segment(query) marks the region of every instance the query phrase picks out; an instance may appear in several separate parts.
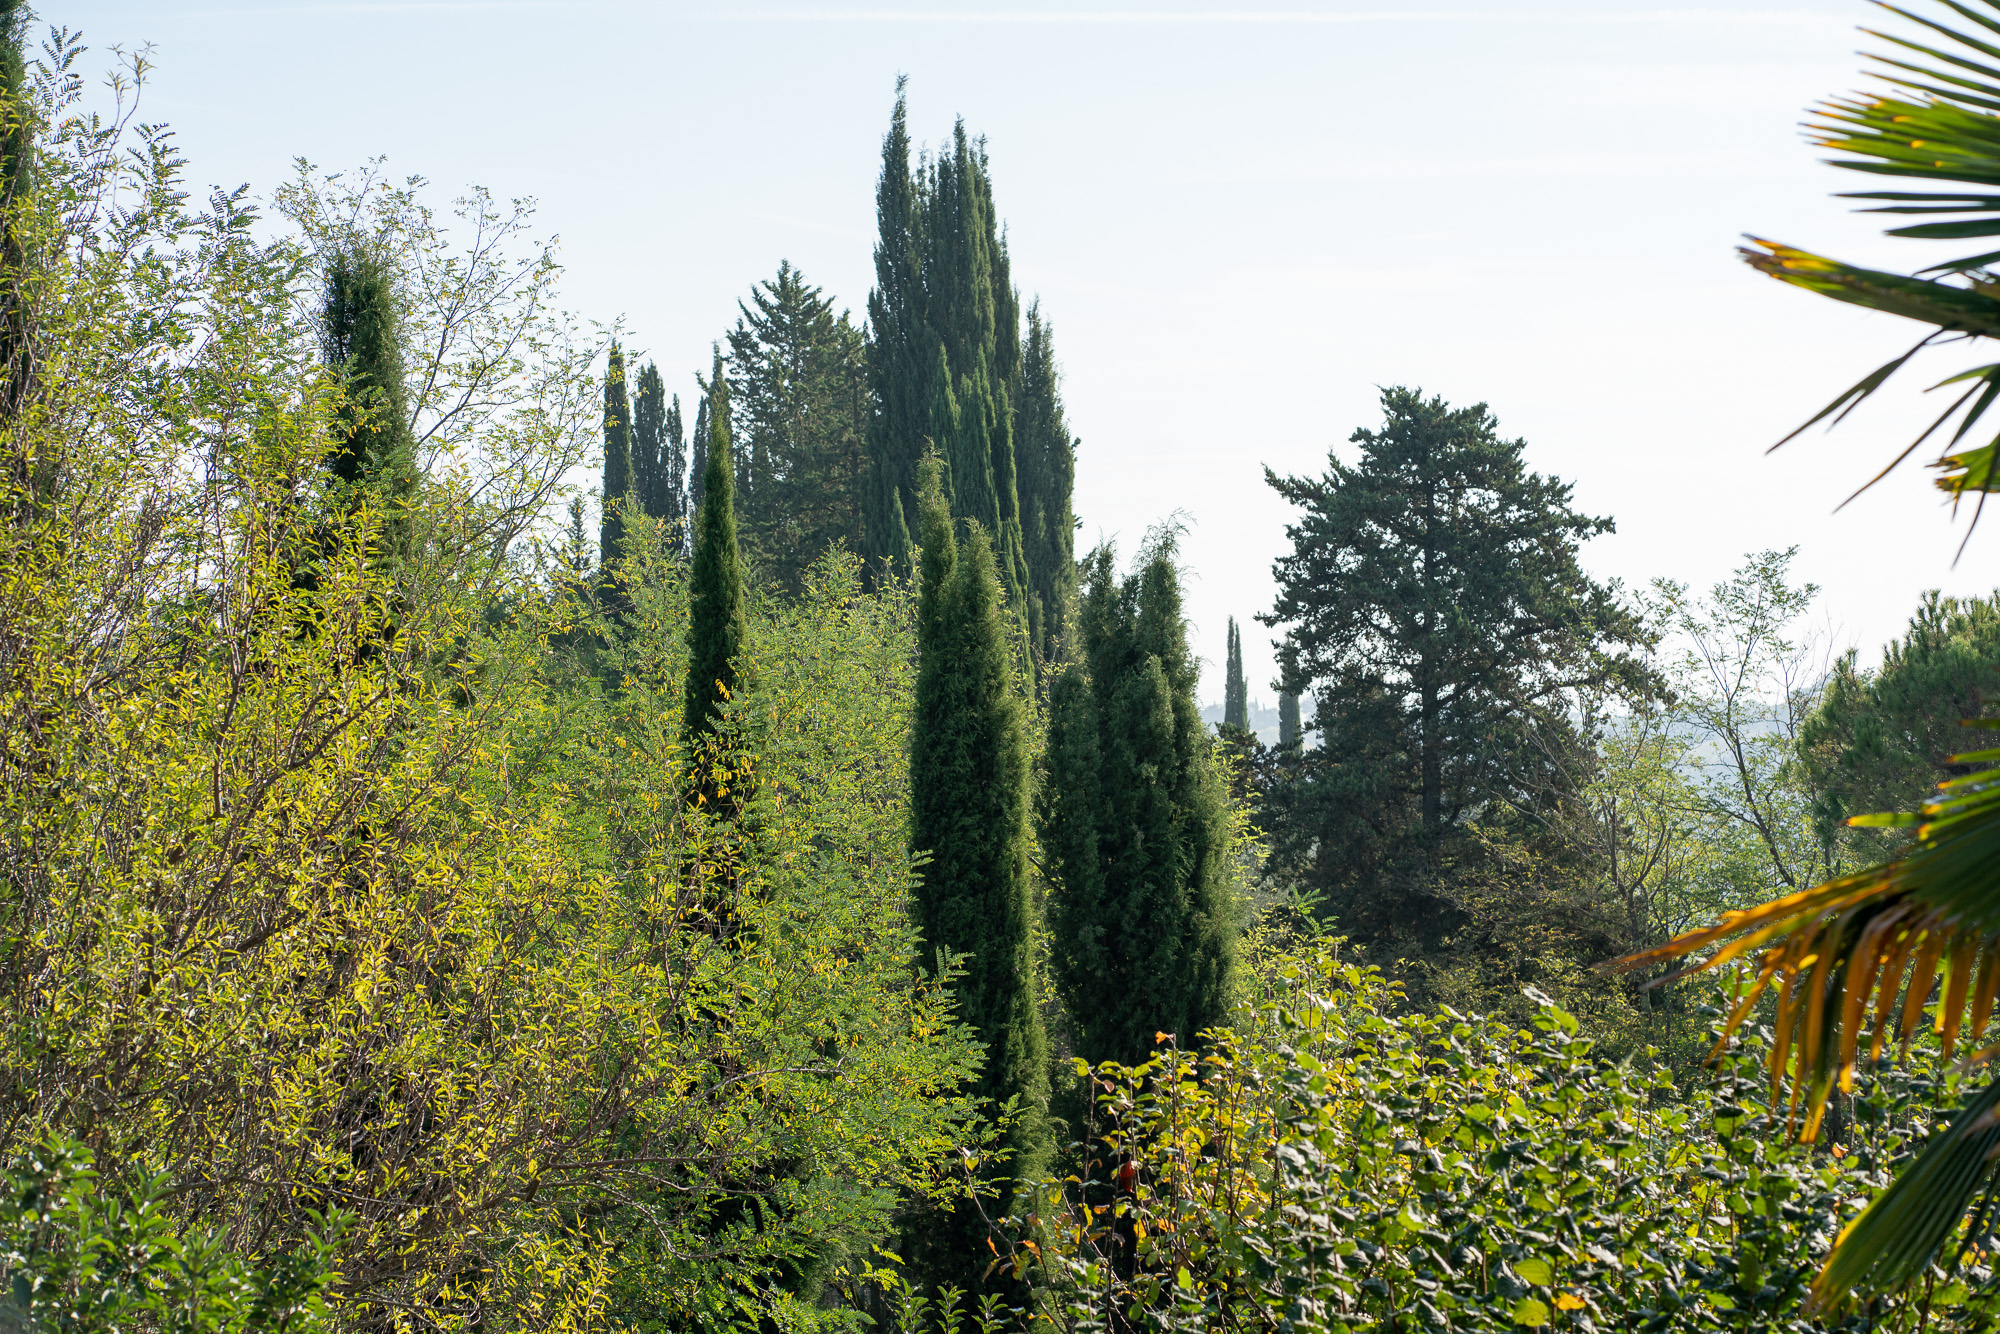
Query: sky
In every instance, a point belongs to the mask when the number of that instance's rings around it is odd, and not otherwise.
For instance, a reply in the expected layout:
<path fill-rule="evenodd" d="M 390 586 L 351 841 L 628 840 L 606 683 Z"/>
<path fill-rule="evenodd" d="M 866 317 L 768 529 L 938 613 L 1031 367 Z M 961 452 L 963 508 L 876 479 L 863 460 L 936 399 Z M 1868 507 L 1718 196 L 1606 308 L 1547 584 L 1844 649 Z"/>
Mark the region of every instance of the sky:
<path fill-rule="evenodd" d="M 1823 632 L 1873 661 L 1928 588 L 1990 593 L 2000 519 L 1964 539 L 1923 469 L 1911 465 L 1836 513 L 1835 508 L 1916 433 L 1924 386 L 1970 363 L 1952 353 L 1833 432 L 1767 447 L 1919 335 L 1912 325 L 1810 296 L 1753 273 L 1733 257 L 1744 232 L 1866 264 L 1910 269 L 1942 257 L 1828 196 L 1857 179 L 1824 166 L 1800 134 L 1805 109 L 1868 83 L 1859 52 L 1884 46 L 1856 29 L 1887 17 L 1859 0 L 1666 6 L 1629 0 L 1146 6 L 727 4 L 517 0 L 256 4 L 42 0 L 41 19 L 81 30 L 101 66 L 112 46 L 153 48 L 143 116 L 175 126 L 195 184 L 272 191 L 298 156 L 331 171 L 385 155 L 389 172 L 428 177 L 441 204 L 470 183 L 538 200 L 538 227 L 561 237 L 566 305 L 605 325 L 620 318 L 684 400 L 750 287 L 788 260 L 860 317 L 873 276 L 874 188 L 897 76 L 907 75 L 912 134 L 935 144 L 959 116 L 987 145 L 1018 284 L 1051 320 L 1077 456 L 1078 549 L 1109 539 L 1130 555 L 1153 525 L 1178 518 L 1204 700 L 1219 699 L 1226 617 L 1242 620 L 1251 695 L 1270 695 L 1272 574 L 1289 514 L 1263 473 L 1320 473 L 1356 428 L 1380 423 L 1379 389 L 1400 384 L 1491 409 L 1533 469 L 1573 482 L 1576 507 L 1618 524 L 1582 553 L 1590 574 L 1639 589 L 1658 576 L 1707 587 L 1756 551 L 1797 547 L 1794 576 L 1820 586 Z"/>

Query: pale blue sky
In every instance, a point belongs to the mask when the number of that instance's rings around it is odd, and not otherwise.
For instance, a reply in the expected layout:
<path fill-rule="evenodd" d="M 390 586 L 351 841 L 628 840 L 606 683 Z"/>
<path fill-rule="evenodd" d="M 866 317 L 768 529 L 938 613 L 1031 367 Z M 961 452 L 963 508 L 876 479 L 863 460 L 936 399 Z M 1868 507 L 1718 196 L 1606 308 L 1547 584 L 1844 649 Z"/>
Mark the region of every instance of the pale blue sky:
<path fill-rule="evenodd" d="M 1330 3 L 1281 9 L 1169 4 L 1127 8 L 539 3 L 45 4 L 43 18 L 82 29 L 93 45 L 154 43 L 158 67 L 145 112 L 177 126 L 197 183 L 271 189 L 297 154 L 331 169 L 386 153 L 391 171 L 428 175 L 442 200 L 466 182 L 540 199 L 542 224 L 562 236 L 568 304 L 604 322 L 622 315 L 683 397 L 749 285 L 788 259 L 858 313 L 870 287 L 874 178 L 897 74 L 908 73 L 913 130 L 935 142 L 960 113 L 988 142 L 1020 285 L 1052 318 L 1080 451 L 1076 502 L 1084 543 L 1115 535 L 1128 553 L 1149 525 L 1179 509 L 1188 516 L 1189 610 L 1209 669 L 1202 694 L 1219 698 L 1223 619 L 1267 608 L 1285 513 L 1259 472 L 1323 469 L 1327 448 L 1377 417 L 1374 386 L 1400 383 L 1491 406 L 1537 468 L 1574 480 L 1580 507 L 1616 517 L 1620 531 L 1586 550 L 1592 571 L 1638 584 L 1657 574 L 1705 584 L 1750 550 L 1796 544 L 1840 636 L 1872 657 L 1926 587 L 1986 591 L 2000 520 L 1950 569 L 1956 544 L 1919 469 L 1896 477 L 1837 516 L 1831 509 L 1902 444 L 1916 406 L 1908 395 L 1766 458 L 1764 448 L 1916 332 L 1783 288 L 1735 263 L 1731 247 L 1745 230 L 1866 262 L 1912 264 L 1922 247 L 1884 241 L 1827 193 L 1848 186 L 1799 140 L 1802 108 L 1859 84 L 1856 25 L 1884 17 L 1860 0 L 1683 8 L 1610 0 L 1410 6 Z M 1267 694 L 1268 632 L 1246 628 L 1252 694 Z"/>

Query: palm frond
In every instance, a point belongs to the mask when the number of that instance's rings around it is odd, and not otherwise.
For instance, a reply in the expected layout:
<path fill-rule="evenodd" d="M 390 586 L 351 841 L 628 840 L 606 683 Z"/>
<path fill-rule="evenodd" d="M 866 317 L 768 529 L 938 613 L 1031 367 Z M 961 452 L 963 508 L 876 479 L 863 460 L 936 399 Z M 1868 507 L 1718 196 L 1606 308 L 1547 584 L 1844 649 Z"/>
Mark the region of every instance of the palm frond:
<path fill-rule="evenodd" d="M 1879 1060 L 1891 1045 L 1904 1052 L 1927 1014 L 1948 1061 L 1964 1038 L 1976 1043 L 1989 1028 L 2000 984 L 2000 771 L 1987 770 L 1952 780 L 1917 815 L 1856 817 L 1859 825 L 1915 824 L 1915 843 L 1898 859 L 1743 911 L 1611 965 L 1620 971 L 1684 963 L 1676 976 L 1748 961 L 1751 978 L 1725 1022 L 1725 1037 L 1739 1029 L 1759 1000 L 1776 988 L 1774 1038 L 1768 1060 L 1773 1105 L 1790 1108 L 1790 1129 L 1805 1140 L 1817 1137 L 1832 1092 L 1851 1091 L 1857 1062 Z M 1939 1253 L 1964 1215 L 1964 1205 L 1992 1176 L 1994 1085 L 1959 1113 L 1950 1133 L 1933 1142 L 1898 1182 L 1850 1227 L 1817 1283 L 1816 1302 L 1836 1304 L 1857 1284 L 1876 1290 L 1907 1280 Z M 2000 749 L 1954 755 L 1952 763 L 1990 764 L 2000 760 Z"/>

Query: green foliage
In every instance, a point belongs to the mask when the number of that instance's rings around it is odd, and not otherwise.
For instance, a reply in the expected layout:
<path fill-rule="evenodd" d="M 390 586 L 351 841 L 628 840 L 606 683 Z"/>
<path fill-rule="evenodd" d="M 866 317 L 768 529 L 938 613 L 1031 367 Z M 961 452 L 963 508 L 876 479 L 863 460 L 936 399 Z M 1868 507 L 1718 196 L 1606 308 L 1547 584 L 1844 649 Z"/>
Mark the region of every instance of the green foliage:
<path fill-rule="evenodd" d="M 401 321 L 392 273 L 386 259 L 372 246 L 356 239 L 340 246 L 328 257 L 320 318 L 320 335 L 325 363 L 338 372 L 344 395 L 339 424 L 327 462 L 335 482 L 336 502 L 351 507 L 361 504 L 363 492 L 384 511 L 384 546 L 392 558 L 407 554 L 410 538 L 407 510 L 416 482 L 415 445 L 405 391 L 406 368 L 402 351 Z"/>
<path fill-rule="evenodd" d="M 649 362 L 639 373 L 633 403 L 632 461 L 635 498 L 647 514 L 657 519 L 670 541 L 685 542 L 685 529 L 689 516 L 686 500 L 687 445 L 678 396 L 669 401 L 657 366 Z"/>
<path fill-rule="evenodd" d="M 1076 439 L 1069 433 L 1060 391 L 1060 372 L 1053 350 L 1051 329 L 1036 300 L 1027 309 L 1019 379 L 1015 387 L 1015 447 L 1024 557 L 1029 576 L 1027 616 L 1031 647 L 1042 664 L 1060 662 L 1073 592 L 1075 519 L 1072 507 Z"/>
<path fill-rule="evenodd" d="M 1279 695 L 1279 747 L 1286 748 L 1301 745 L 1303 741 L 1298 695 L 1290 691 L 1281 691 Z"/>
<path fill-rule="evenodd" d="M 1027 731 L 991 547 L 977 524 L 958 542 L 934 459 L 925 468 L 917 679 L 910 742 L 911 842 L 923 865 L 914 916 L 939 963 L 962 958 L 964 973 L 958 987 L 961 1015 L 986 1047 L 986 1064 L 975 1087 L 979 1105 L 1003 1127 L 996 1160 L 978 1167 L 974 1184 L 1007 1206 L 1010 1180 L 1038 1176 L 1047 1158 L 1047 1043 L 1035 994 L 1032 946 L 1035 914 L 1029 872 L 1031 770 Z M 971 1202 L 963 1202 L 927 1242 L 923 1259 L 933 1281 L 975 1287 L 987 1230 Z"/>
<path fill-rule="evenodd" d="M 23 1152 L 0 1180 L 0 1309 L 0 1320 L 13 1330 L 42 1332 L 142 1328 L 173 1334 L 290 1334 L 327 1327 L 324 1292 L 343 1219 L 338 1214 L 268 1266 L 254 1265 L 230 1249 L 219 1232 L 182 1232 L 169 1209 L 170 1183 L 164 1176 L 142 1177 L 128 1195 L 102 1179 L 88 1148 L 53 1135 Z"/>
<path fill-rule="evenodd" d="M 1024 364 L 1019 302 L 1000 230 L 985 149 L 958 122 L 950 144 L 913 173 L 903 87 L 900 81 L 877 192 L 876 284 L 869 303 L 868 381 L 874 407 L 868 439 L 871 478 L 864 513 L 867 554 L 880 570 L 907 570 L 921 461 L 934 449 L 943 459 L 941 484 L 954 517 L 975 520 L 988 535 L 1009 611 L 1029 629 L 1033 654 L 1046 662 L 1055 656 L 1072 541 L 1069 499 L 1074 444 L 1063 421 L 1047 327 L 1037 316 L 1030 324 L 1030 364 Z M 1031 497 L 1034 542 L 1027 539 L 1022 506 Z M 1033 425 L 1032 440 L 1020 436 L 1022 425 Z"/>
<path fill-rule="evenodd" d="M 1093 1133 L 1112 1147 L 1077 1178 L 1050 1184 L 1041 1211 L 1019 1231 L 1013 1258 L 1048 1274 L 1032 1314 L 1059 1329 L 1340 1330 L 1544 1328 L 1666 1330 L 1906 1328 L 1921 1314 L 1938 1330 L 1986 1329 L 2000 1314 L 1984 1253 L 1965 1277 L 1822 1324 L 1803 1310 L 1811 1279 L 1834 1234 L 1937 1124 L 1929 1100 L 1952 1095 L 1961 1077 L 1937 1068 L 1864 1080 L 1841 1143 L 1827 1151 L 1784 1142 L 1785 1105 L 1771 1105 L 1753 1051 L 1729 1047 L 1711 1080 L 1675 1091 L 1664 1074 L 1601 1060 L 1570 1014 L 1547 1004 L 1524 1027 L 1446 1012 L 1394 1016 L 1397 999 L 1377 975 L 1320 946 L 1269 961 L 1258 1002 L 1235 1033 L 1218 1033 L 1198 1056 L 1167 1045 L 1140 1067 L 1081 1067 L 1096 1093 Z M 1127 1190 L 1114 1179 L 1119 1154 L 1137 1154 L 1139 1171 Z"/>
<path fill-rule="evenodd" d="M 1194 698 L 1199 666 L 1188 649 L 1171 533 L 1155 539 L 1132 576 L 1119 580 L 1108 547 L 1086 558 L 1077 629 L 1083 661 L 1068 668 L 1052 686 L 1041 827 L 1050 894 L 1051 961 L 1080 1054 L 1091 1060 L 1141 1061 L 1162 1030 L 1193 1046 L 1204 1030 L 1225 1020 L 1231 999 L 1239 918 L 1235 897 L 1226 791 Z"/>
<path fill-rule="evenodd" d="M 731 451 L 729 388 L 718 349 L 705 405 L 709 408 L 701 507 L 696 520 L 689 579 L 688 662 L 684 693 L 683 727 L 691 740 L 711 731 L 719 708 L 736 690 L 745 634 L 745 594 L 734 509 L 734 469 Z"/>
<path fill-rule="evenodd" d="M 1523 799 L 1553 734 L 1563 732 L 1574 691 L 1614 685 L 1643 693 L 1652 677 L 1633 651 L 1646 645 L 1646 631 L 1612 588 L 1588 579 L 1577 562 L 1579 544 L 1613 525 L 1572 511 L 1569 485 L 1525 470 L 1522 440 L 1504 441 L 1483 404 L 1459 410 L 1405 388 L 1383 393 L 1384 426 L 1354 432 L 1362 457 L 1351 467 L 1332 455 L 1324 478 L 1266 478 L 1301 514 L 1285 531 L 1293 547 L 1275 566 L 1280 592 L 1264 623 L 1285 628 L 1282 688 L 1314 690 L 1321 746 L 1302 753 L 1285 825 L 1270 830 L 1278 853 L 1362 942 L 1394 949 L 1435 950 L 1460 923 L 1443 875 L 1464 820 L 1499 800 Z"/>
<path fill-rule="evenodd" d="M 1244 677 L 1240 634 L 1234 617 L 1228 619 L 1225 669 L 1224 726 L 1242 731 L 1248 729 L 1248 706 L 1247 683 Z"/>
<path fill-rule="evenodd" d="M 1893 854 L 1904 840 L 1902 834 L 1878 829 L 1846 830 L 1849 816 L 1910 809 L 1929 796 L 1939 781 L 1971 772 L 1973 767 L 1951 761 L 1969 743 L 1961 721 L 1991 713 L 1989 702 L 2000 695 L 2000 604 L 1993 598 L 1950 598 L 1927 592 L 1904 637 L 1886 646 L 1880 667 L 1870 673 L 1859 670 L 1853 650 L 1838 662 L 1817 708 L 1800 729 L 1800 751 L 1817 798 L 1814 811 L 1815 828 L 1823 842 L 1846 841 L 1856 861 Z"/>
<path fill-rule="evenodd" d="M 627 394 L 625 360 L 619 345 L 614 340 L 609 351 L 604 383 L 603 438 L 604 445 L 601 502 L 601 563 L 607 574 L 613 571 L 622 553 L 625 513 L 636 503 L 632 463 L 632 417 Z"/>
<path fill-rule="evenodd" d="M 813 560 L 835 544 L 857 552 L 861 548 L 865 429 L 869 417 L 862 332 L 786 261 L 774 279 L 757 284 L 728 338 L 739 522 L 746 560 L 761 576 L 796 595 Z"/>

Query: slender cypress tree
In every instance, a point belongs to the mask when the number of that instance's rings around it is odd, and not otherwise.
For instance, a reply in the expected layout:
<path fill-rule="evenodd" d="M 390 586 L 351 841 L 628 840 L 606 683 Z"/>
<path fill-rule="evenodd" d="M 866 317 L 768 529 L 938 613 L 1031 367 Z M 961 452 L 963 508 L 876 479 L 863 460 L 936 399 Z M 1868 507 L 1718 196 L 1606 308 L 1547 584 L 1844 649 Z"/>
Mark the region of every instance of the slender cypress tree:
<path fill-rule="evenodd" d="M 1044 852 L 1054 888 L 1050 901 L 1056 978 L 1076 1031 L 1078 1054 L 1091 1061 L 1141 1062 L 1154 1049 L 1156 1032 L 1173 1033 L 1184 1047 L 1226 1017 L 1239 923 L 1230 878 L 1225 790 L 1194 697 L 1197 668 L 1187 646 L 1172 540 L 1156 539 L 1133 576 L 1118 580 L 1108 547 L 1086 559 L 1078 625 L 1086 661 L 1069 666 L 1054 684 L 1041 816 Z"/>
<path fill-rule="evenodd" d="M 1240 632 L 1234 618 L 1228 618 L 1224 715 L 1224 726 L 1241 731 L 1248 731 L 1247 686 L 1243 671 Z"/>
<path fill-rule="evenodd" d="M 1034 995 L 1032 952 L 1033 905 L 1028 867 L 1030 776 L 1025 712 L 1014 678 L 1008 631 L 990 542 L 976 524 L 963 544 L 956 542 L 938 464 L 927 461 L 922 472 L 922 557 L 918 628 L 920 661 L 911 734 L 912 844 L 926 862 L 916 904 L 919 925 L 933 950 L 964 957 L 959 1010 L 989 1053 L 975 1092 L 990 1115 L 1011 1105 L 1018 1117 L 1001 1138 L 1008 1159 L 981 1172 L 1005 1208 L 1013 1181 L 1034 1178 L 1048 1153 L 1046 1041 Z M 978 1212 L 962 1204 L 928 1242 L 926 1265 L 934 1282 L 975 1290 L 991 1256 Z"/>
<path fill-rule="evenodd" d="M 415 445 L 407 405 L 398 308 L 393 277 L 383 256 L 359 240 L 335 249 L 328 258 L 319 327 L 323 359 L 342 377 L 343 400 L 327 462 L 340 505 L 352 511 L 371 498 L 382 514 L 380 556 L 392 561 L 406 554 L 410 538 L 409 506 L 416 487 Z"/>
<path fill-rule="evenodd" d="M 1299 744 L 1301 740 L 1299 699 L 1295 693 L 1281 692 L 1279 698 L 1279 745 L 1281 749 Z"/>
<path fill-rule="evenodd" d="M 874 253 L 876 283 L 868 302 L 867 374 L 874 405 L 867 432 L 869 461 L 864 506 L 864 552 L 870 577 L 910 570 L 918 468 L 929 440 L 936 340 L 926 321 L 926 299 L 922 281 L 922 198 L 911 167 L 904 78 L 899 77 L 890 130 L 884 140 L 877 194 L 878 238 Z"/>
<path fill-rule="evenodd" d="M 1041 662 L 1058 661 L 1074 590 L 1074 518 L 1072 506 L 1075 442 L 1067 427 L 1060 392 L 1060 372 L 1053 354 L 1051 330 L 1037 303 L 1028 307 L 1019 381 L 1015 392 L 1016 420 L 1015 438 L 1024 555 L 1029 577 L 1027 612 L 1033 646 Z"/>
<path fill-rule="evenodd" d="M 691 738 L 713 732 L 722 700 L 735 692 L 746 621 L 745 595 L 736 530 L 727 384 L 718 350 L 709 386 L 708 438 L 702 504 L 697 516 L 690 576 L 689 661 L 685 697 L 684 730 Z"/>
<path fill-rule="evenodd" d="M 698 513 L 704 505 L 710 428 L 710 397 L 706 385 L 702 385 L 703 391 L 698 403 L 695 426 L 691 439 L 692 457 L 689 470 L 689 490 L 687 498 L 687 512 L 690 518 Z M 693 542 L 692 521 L 688 541 Z"/>
<path fill-rule="evenodd" d="M 610 350 L 604 392 L 604 449 L 601 521 L 600 525 L 601 563 L 606 571 L 612 570 L 621 553 L 624 525 L 623 511 L 633 500 L 632 455 L 632 422 L 627 393 L 623 352 L 615 341 Z"/>
<path fill-rule="evenodd" d="M 665 521 L 670 517 L 664 513 L 667 411 L 664 384 L 655 364 L 649 363 L 636 374 L 631 402 L 632 420 L 632 481 L 635 500 L 650 517 Z"/>
<path fill-rule="evenodd" d="M 661 516 L 668 525 L 668 531 L 684 544 L 692 508 L 689 503 L 688 455 L 687 440 L 678 394 L 670 399 L 665 418 L 659 476 Z"/>

